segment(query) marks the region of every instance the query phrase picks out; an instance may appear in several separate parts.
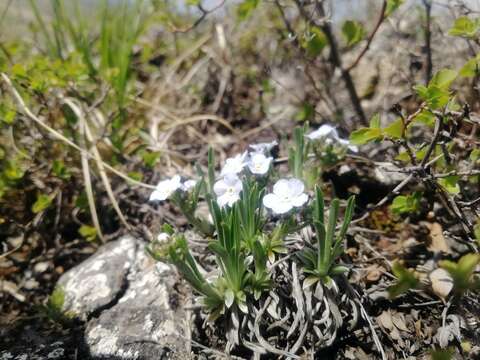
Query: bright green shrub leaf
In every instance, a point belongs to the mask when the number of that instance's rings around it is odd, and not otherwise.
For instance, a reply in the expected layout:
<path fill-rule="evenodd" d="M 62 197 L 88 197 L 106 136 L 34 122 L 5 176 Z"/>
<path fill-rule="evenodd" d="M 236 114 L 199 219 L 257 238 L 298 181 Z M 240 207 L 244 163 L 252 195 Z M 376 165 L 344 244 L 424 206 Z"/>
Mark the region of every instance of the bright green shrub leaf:
<path fill-rule="evenodd" d="M 361 145 L 380 138 L 382 137 L 382 130 L 378 128 L 361 128 L 351 133 L 350 138 L 351 143 L 357 145 Z"/>
<path fill-rule="evenodd" d="M 450 93 L 448 89 L 443 89 L 436 86 L 431 86 L 427 87 L 420 85 L 414 87 L 415 92 L 416 91 L 420 98 L 427 102 L 428 106 L 432 109 L 437 109 L 443 107 L 447 104 L 450 99 Z"/>
<path fill-rule="evenodd" d="M 443 178 L 439 178 L 438 182 L 441 186 L 445 188 L 445 190 L 451 194 L 457 194 L 460 192 L 460 188 L 458 183 L 459 179 L 459 175 L 453 175 Z"/>
<path fill-rule="evenodd" d="M 310 104 L 305 102 L 299 111 L 296 115 L 295 120 L 302 122 L 310 120 L 313 116 L 315 112 L 314 107 Z"/>
<path fill-rule="evenodd" d="M 345 21 L 342 27 L 342 33 L 346 41 L 348 46 L 352 46 L 356 44 L 362 40 L 364 38 L 365 34 L 365 30 L 363 26 L 360 22 L 356 21 L 348 20 L 346 21 Z"/>
<path fill-rule="evenodd" d="M 97 231 L 95 227 L 86 225 L 82 225 L 78 231 L 80 235 L 88 241 L 93 241 L 96 239 L 97 235 Z"/>
<path fill-rule="evenodd" d="M 456 19 L 453 26 L 449 31 L 449 35 L 469 38 L 473 38 L 476 34 L 480 28 L 480 19 L 471 19 L 465 16 L 463 16 Z"/>
<path fill-rule="evenodd" d="M 417 212 L 420 208 L 420 201 L 422 196 L 422 192 L 414 192 L 413 194 L 407 195 L 400 195 L 394 198 L 393 202 L 390 206 L 390 209 L 394 214 L 399 215 L 405 213 L 412 213 Z"/>
<path fill-rule="evenodd" d="M 139 172 L 131 171 L 133 172 L 128 172 L 127 176 L 133 179 L 133 180 L 140 181 L 143 179 L 143 174 Z"/>
<path fill-rule="evenodd" d="M 411 270 L 407 269 L 397 261 L 395 261 L 392 266 L 392 270 L 393 274 L 397 277 L 397 282 L 393 285 L 388 288 L 388 291 L 390 298 L 394 298 L 406 292 L 411 289 L 415 289 L 419 282 L 419 281 L 415 275 Z"/>
<path fill-rule="evenodd" d="M 259 4 L 259 0 L 245 0 L 237 6 L 237 16 L 240 21 L 244 21 L 245 20 L 249 17 Z"/>
<path fill-rule="evenodd" d="M 476 268 L 480 262 L 480 254 L 476 253 L 470 253 L 461 257 L 457 263 L 447 260 L 440 261 L 439 265 L 443 268 L 449 272 L 452 277 L 455 289 L 458 293 L 462 293 L 467 290 L 477 290 L 479 286 L 478 279 L 473 278 L 474 272 Z"/>
<path fill-rule="evenodd" d="M 63 311 L 63 307 L 65 302 L 65 294 L 64 290 L 60 287 L 57 286 L 49 297 L 48 300 L 47 305 L 49 309 L 57 312 L 60 313 Z"/>
<path fill-rule="evenodd" d="M 427 110 L 422 110 L 416 117 L 415 115 L 414 121 L 422 123 L 430 127 L 433 127 L 435 123 L 435 115 L 429 111 Z"/>
<path fill-rule="evenodd" d="M 54 160 L 52 167 L 52 171 L 54 175 L 60 178 L 65 180 L 69 179 L 71 175 L 67 168 L 62 160 Z"/>
<path fill-rule="evenodd" d="M 24 175 L 24 171 L 21 167 L 18 161 L 12 160 L 6 162 L 5 167 L 3 171 L 3 176 L 4 176 L 6 180 L 12 181 L 16 181 L 21 179 Z"/>
<path fill-rule="evenodd" d="M 476 148 L 478 149 L 471 150 L 473 151 L 471 152 L 469 157 L 471 161 L 476 162 L 480 159 L 480 149 Z"/>
<path fill-rule="evenodd" d="M 311 33 L 310 37 L 305 41 L 303 45 L 307 52 L 307 55 L 311 57 L 315 57 L 319 55 L 328 44 L 328 41 L 326 36 L 321 29 L 317 27 L 313 27 L 310 31 Z"/>
<path fill-rule="evenodd" d="M 395 158 L 395 160 L 401 161 L 404 162 L 408 162 L 410 161 L 410 157 L 406 151 L 402 151 L 404 152 L 400 152 Z"/>
<path fill-rule="evenodd" d="M 152 169 L 158 161 L 160 159 L 161 153 L 159 152 L 155 152 L 143 151 L 141 154 L 144 165 L 148 168 Z"/>
<path fill-rule="evenodd" d="M 458 74 L 458 72 L 454 70 L 448 69 L 441 69 L 435 74 L 429 84 L 429 88 L 431 86 L 435 86 L 441 89 L 448 89 L 453 81 L 457 78 Z"/>
<path fill-rule="evenodd" d="M 19 63 L 17 63 L 12 66 L 11 71 L 14 77 L 25 78 L 27 77 L 27 73 L 26 69 L 24 65 Z"/>
<path fill-rule="evenodd" d="M 51 204 L 52 203 L 52 199 L 49 195 L 43 194 L 38 194 L 35 202 L 32 206 L 32 212 L 36 214 L 41 212 L 48 208 Z"/>
<path fill-rule="evenodd" d="M 459 70 L 459 74 L 461 77 L 465 77 L 470 78 L 476 76 L 480 71 L 480 54 L 466 62 L 463 67 Z"/>
<path fill-rule="evenodd" d="M 380 128 L 380 121 L 381 123 L 380 115 L 377 113 L 370 119 L 369 126 L 372 129 L 376 129 Z"/>
<path fill-rule="evenodd" d="M 387 4 L 385 12 L 385 17 L 387 17 L 391 15 L 395 10 L 399 8 L 399 6 L 403 4 L 404 2 L 404 0 L 387 0 Z"/>
<path fill-rule="evenodd" d="M 399 118 L 383 130 L 385 134 L 392 138 L 402 138 L 403 136 L 404 126 L 403 119 Z"/>

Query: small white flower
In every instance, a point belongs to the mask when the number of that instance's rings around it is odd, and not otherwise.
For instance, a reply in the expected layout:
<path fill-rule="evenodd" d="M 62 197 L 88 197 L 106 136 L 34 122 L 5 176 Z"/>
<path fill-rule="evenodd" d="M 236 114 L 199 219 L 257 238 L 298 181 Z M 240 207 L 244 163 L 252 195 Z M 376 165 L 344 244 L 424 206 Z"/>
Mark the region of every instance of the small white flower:
<path fill-rule="evenodd" d="M 174 175 L 171 179 L 167 179 L 159 182 L 154 190 L 150 196 L 149 201 L 162 201 L 167 199 L 176 191 L 183 188 L 181 181 L 181 177 L 178 175 Z"/>
<path fill-rule="evenodd" d="M 220 207 L 228 206 L 232 206 L 234 203 L 240 199 L 240 193 L 242 190 L 242 183 L 240 179 L 234 174 L 227 174 L 221 180 L 217 181 L 214 185 L 214 191 L 217 196 L 217 201 Z"/>
<path fill-rule="evenodd" d="M 256 153 L 269 153 L 274 147 L 278 145 L 278 143 L 277 141 L 273 141 L 268 143 L 264 143 L 252 144 L 248 146 Z"/>
<path fill-rule="evenodd" d="M 358 146 L 354 145 L 350 145 L 350 141 L 347 139 L 345 139 L 337 138 L 337 141 L 341 144 L 346 147 L 353 152 L 358 152 Z"/>
<path fill-rule="evenodd" d="M 311 140 L 315 140 L 323 138 L 328 137 L 336 139 L 338 138 L 338 134 L 337 130 L 333 127 L 327 124 L 323 124 L 325 125 L 322 125 L 316 130 L 306 135 L 305 136 Z"/>
<path fill-rule="evenodd" d="M 234 157 L 226 159 L 225 165 L 224 166 L 221 171 L 221 176 L 224 176 L 228 174 L 236 174 L 240 173 L 247 164 L 246 159 L 247 161 L 247 152 L 245 152 L 237 155 Z"/>
<path fill-rule="evenodd" d="M 273 159 L 272 157 L 266 157 L 264 154 L 260 153 L 255 153 L 253 154 L 252 154 L 248 162 L 248 167 L 252 173 L 258 175 L 262 175 L 266 174 L 269 170 L 271 163 Z"/>
<path fill-rule="evenodd" d="M 308 199 L 308 195 L 304 193 L 304 185 L 301 180 L 293 178 L 294 179 L 281 179 L 276 182 L 273 188 L 273 193 L 270 193 L 264 196 L 263 201 L 264 206 L 272 210 L 276 214 L 285 214 L 295 207 L 300 207 L 306 203 Z"/>
<path fill-rule="evenodd" d="M 187 192 L 191 190 L 196 186 L 197 182 L 196 180 L 187 180 L 183 183 L 182 190 L 183 190 Z"/>
<path fill-rule="evenodd" d="M 159 234 L 158 233 L 157 240 L 160 243 L 165 243 L 169 241 L 171 237 L 170 234 L 163 232 Z"/>
<path fill-rule="evenodd" d="M 348 139 L 344 139 L 340 138 L 338 133 L 336 129 L 330 125 L 324 124 L 314 131 L 309 134 L 304 135 L 311 140 L 325 139 L 326 144 L 331 145 L 334 141 L 347 148 L 353 152 L 358 152 L 358 147 L 354 145 L 350 145 L 350 141 Z"/>

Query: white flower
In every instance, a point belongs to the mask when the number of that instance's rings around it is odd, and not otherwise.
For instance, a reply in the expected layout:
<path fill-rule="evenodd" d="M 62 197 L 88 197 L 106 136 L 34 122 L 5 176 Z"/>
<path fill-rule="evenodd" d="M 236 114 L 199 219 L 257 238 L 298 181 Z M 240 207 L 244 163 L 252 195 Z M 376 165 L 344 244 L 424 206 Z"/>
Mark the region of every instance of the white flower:
<path fill-rule="evenodd" d="M 196 186 L 197 182 L 196 180 L 187 180 L 183 183 L 182 190 L 183 190 L 187 192 L 191 190 Z"/>
<path fill-rule="evenodd" d="M 163 232 L 159 234 L 158 233 L 157 240 L 160 243 L 165 243 L 169 241 L 171 237 L 170 234 Z"/>
<path fill-rule="evenodd" d="M 302 181 L 294 178 L 292 179 L 281 179 L 276 182 L 273 188 L 273 193 L 270 193 L 264 196 L 263 201 L 264 206 L 272 210 L 276 214 L 283 214 L 288 212 L 295 207 L 300 207 L 307 202 L 308 198 L 307 194 L 304 193 L 304 185 Z"/>
<path fill-rule="evenodd" d="M 336 140 L 341 144 L 346 147 L 353 152 L 358 152 L 358 146 L 352 145 L 350 145 L 350 141 L 347 139 L 336 138 L 338 139 Z"/>
<path fill-rule="evenodd" d="M 174 175 L 171 179 L 167 179 L 159 182 L 154 190 L 150 196 L 149 201 L 162 201 L 168 198 L 176 191 L 183 188 L 181 181 L 181 177 L 178 175 Z"/>
<path fill-rule="evenodd" d="M 241 172 L 246 165 L 247 156 L 247 152 L 242 153 L 244 154 L 239 154 L 234 157 L 226 159 L 225 165 L 224 166 L 221 171 L 221 176 L 224 176 L 228 174 L 237 174 Z"/>
<path fill-rule="evenodd" d="M 227 174 L 221 180 L 217 181 L 214 185 L 214 191 L 217 196 L 217 201 L 220 207 L 228 206 L 232 206 L 234 203 L 240 199 L 240 193 L 242 190 L 242 183 L 240 179 L 234 174 Z"/>
<path fill-rule="evenodd" d="M 325 139 L 326 144 L 332 144 L 334 140 L 341 145 L 347 148 L 353 152 L 358 152 L 358 147 L 354 145 L 350 145 L 350 141 L 348 139 L 344 139 L 340 138 L 336 129 L 330 125 L 324 124 L 314 131 L 309 134 L 304 135 L 311 140 Z"/>
<path fill-rule="evenodd" d="M 311 140 L 315 140 L 327 137 L 330 137 L 336 139 L 339 137 L 336 129 L 329 125 L 325 124 L 323 125 L 322 125 L 316 130 L 306 135 L 305 136 Z"/>
<path fill-rule="evenodd" d="M 262 175 L 266 174 L 269 170 L 271 163 L 273 159 L 272 157 L 266 157 L 264 154 L 260 153 L 255 153 L 253 154 L 252 154 L 248 162 L 248 167 L 252 173 L 258 175 Z"/>
<path fill-rule="evenodd" d="M 271 151 L 274 147 L 278 145 L 278 143 L 277 141 L 273 141 L 269 143 L 264 143 L 252 144 L 248 146 L 256 153 L 267 153 Z"/>

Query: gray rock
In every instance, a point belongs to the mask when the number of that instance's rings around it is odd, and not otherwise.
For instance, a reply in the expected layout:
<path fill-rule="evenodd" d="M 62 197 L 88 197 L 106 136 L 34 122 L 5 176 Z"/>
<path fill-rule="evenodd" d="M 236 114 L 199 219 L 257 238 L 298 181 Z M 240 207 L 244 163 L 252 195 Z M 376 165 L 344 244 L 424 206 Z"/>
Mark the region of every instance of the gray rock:
<path fill-rule="evenodd" d="M 146 254 L 144 242 L 128 237 L 124 237 L 103 247 L 92 257 L 66 273 L 59 281 L 65 293 L 65 311 L 74 311 L 80 318 L 87 319 L 84 341 L 88 351 L 93 358 L 138 359 L 187 358 L 184 332 L 185 326 L 185 315 L 182 309 L 181 300 L 174 287 L 178 279 L 175 271 L 170 265 L 156 262 Z"/>
<path fill-rule="evenodd" d="M 62 275 L 58 282 L 57 286 L 61 287 L 65 294 L 64 310 L 73 313 L 82 320 L 86 320 L 90 314 L 114 302 L 126 285 L 126 278 L 132 264 L 135 261 L 137 242 L 133 237 L 125 237 L 116 241 L 109 243 L 102 247 L 91 257 Z"/>

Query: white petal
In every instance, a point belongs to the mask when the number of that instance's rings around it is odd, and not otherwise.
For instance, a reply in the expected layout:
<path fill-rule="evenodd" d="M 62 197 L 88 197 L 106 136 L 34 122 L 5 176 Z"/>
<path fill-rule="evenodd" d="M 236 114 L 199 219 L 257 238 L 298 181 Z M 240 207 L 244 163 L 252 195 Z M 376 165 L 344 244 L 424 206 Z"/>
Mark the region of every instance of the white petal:
<path fill-rule="evenodd" d="M 272 156 L 267 158 L 264 154 L 260 153 L 254 153 L 251 158 L 248 164 L 250 171 L 254 174 L 262 175 L 268 172 L 272 160 L 273 160 Z"/>
<path fill-rule="evenodd" d="M 280 179 L 274 184 L 273 189 L 273 193 L 280 196 L 285 196 L 289 194 L 290 185 L 289 184 L 289 180 L 285 179 Z"/>
<path fill-rule="evenodd" d="M 226 183 L 223 179 L 216 182 L 215 183 L 213 189 L 215 193 L 217 196 L 221 196 L 226 192 L 229 187 L 227 183 Z"/>
<path fill-rule="evenodd" d="M 224 207 L 228 202 L 229 197 L 228 194 L 225 194 L 217 197 L 217 202 L 219 206 L 220 207 Z"/>
<path fill-rule="evenodd" d="M 170 235 L 167 233 L 163 232 L 163 233 L 158 234 L 157 239 L 157 241 L 163 243 L 161 242 L 166 242 L 170 239 Z"/>
<path fill-rule="evenodd" d="M 277 141 L 273 141 L 269 143 L 264 143 L 252 144 L 248 146 L 256 153 L 266 153 L 270 151 L 276 146 L 278 145 L 278 142 Z"/>
<path fill-rule="evenodd" d="M 150 194 L 149 201 L 162 201 L 167 199 L 168 195 L 165 191 L 155 190 Z"/>
<path fill-rule="evenodd" d="M 225 164 L 221 171 L 221 175 L 223 176 L 229 174 L 237 174 L 242 171 L 246 164 L 245 160 L 246 160 L 248 154 L 249 153 L 245 152 L 237 155 L 234 157 L 226 159 Z"/>
<path fill-rule="evenodd" d="M 231 206 L 240 199 L 239 194 L 231 194 L 229 197 L 228 201 L 228 205 Z"/>
<path fill-rule="evenodd" d="M 181 177 L 179 175 L 175 175 L 170 179 L 170 183 L 172 187 L 176 187 L 177 189 L 181 187 Z"/>
<path fill-rule="evenodd" d="M 293 206 L 298 207 L 300 207 L 304 205 L 308 200 L 308 195 L 304 193 L 302 193 L 302 194 L 292 199 L 292 202 Z"/>
<path fill-rule="evenodd" d="M 338 137 L 337 132 L 335 128 L 330 125 L 326 124 L 325 124 L 321 126 L 316 130 L 305 136 L 311 140 L 315 140 L 328 136 Z"/>
<path fill-rule="evenodd" d="M 275 204 L 275 205 L 272 209 L 272 211 L 276 214 L 284 214 L 288 212 L 293 208 L 293 204 L 290 202 L 279 202 Z"/>
<path fill-rule="evenodd" d="M 230 193 L 229 194 L 228 192 L 223 195 L 217 198 L 217 201 L 220 207 L 222 207 L 227 206 L 225 205 L 231 206 L 237 201 L 239 200 L 239 195 Z"/>
<path fill-rule="evenodd" d="M 182 189 L 185 191 L 189 191 L 195 187 L 197 183 L 197 181 L 195 180 L 188 180 L 184 182 Z"/>
<path fill-rule="evenodd" d="M 297 196 L 303 193 L 304 191 L 304 185 L 302 181 L 298 179 L 294 178 L 293 178 L 288 181 L 289 187 L 289 193 Z"/>
<path fill-rule="evenodd" d="M 271 209 L 281 200 L 278 197 L 278 196 L 273 193 L 268 193 L 270 194 L 266 194 L 263 198 L 263 205 L 268 208 Z"/>
<path fill-rule="evenodd" d="M 266 195 L 265 195 L 263 199 L 263 205 L 267 208 L 271 209 L 274 213 L 279 214 L 283 214 L 289 211 L 293 208 L 293 205 L 289 202 L 282 201 L 282 198 L 279 197 L 275 194 L 271 193 Z"/>
<path fill-rule="evenodd" d="M 226 174 L 223 179 L 226 185 L 227 184 L 229 186 L 235 186 L 239 183 L 237 182 L 241 182 L 238 176 L 235 174 L 229 173 L 231 174 Z"/>

